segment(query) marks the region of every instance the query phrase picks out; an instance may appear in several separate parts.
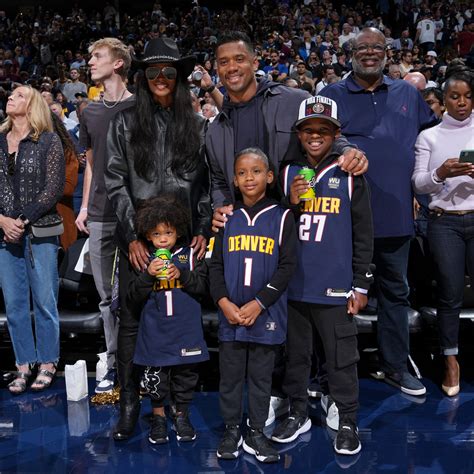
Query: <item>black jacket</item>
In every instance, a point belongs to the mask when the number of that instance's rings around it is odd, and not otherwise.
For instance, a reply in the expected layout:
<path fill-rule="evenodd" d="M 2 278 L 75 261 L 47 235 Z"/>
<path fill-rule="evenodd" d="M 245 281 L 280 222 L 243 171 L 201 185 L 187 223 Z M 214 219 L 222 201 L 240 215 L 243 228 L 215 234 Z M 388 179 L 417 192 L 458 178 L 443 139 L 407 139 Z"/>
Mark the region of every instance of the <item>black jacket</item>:
<path fill-rule="evenodd" d="M 268 136 L 268 155 L 273 171 L 277 174 L 283 161 L 290 159 L 299 147 L 299 141 L 295 130 L 293 126 L 298 117 L 298 113 L 301 102 L 311 96 L 303 90 L 290 88 L 279 83 L 260 81 L 257 94 L 263 94 L 263 100 L 261 108 L 261 116 L 265 125 L 265 130 Z M 217 207 L 235 202 L 235 196 L 233 183 L 235 146 L 234 129 L 224 103 L 224 109 L 215 119 L 209 127 L 206 137 L 206 149 L 211 169 L 212 194 L 213 206 Z M 342 154 L 347 147 L 354 147 L 342 136 L 336 140 L 335 149 Z M 243 108 L 240 113 L 245 113 L 247 109 Z"/>
<path fill-rule="evenodd" d="M 185 173 L 180 177 L 170 171 L 171 153 L 167 151 L 165 142 L 166 130 L 169 113 L 157 105 L 154 116 L 158 134 L 156 148 L 159 156 L 157 176 L 151 180 L 146 180 L 136 174 L 130 146 L 131 124 L 134 119 L 135 107 L 123 111 L 117 114 L 110 124 L 107 139 L 107 153 L 108 159 L 105 171 L 105 184 L 109 199 L 117 215 L 120 227 L 118 234 L 120 247 L 128 253 L 128 243 L 138 239 L 134 223 L 137 205 L 142 200 L 156 197 L 165 192 L 170 193 L 176 193 L 190 209 L 192 217 L 192 227 L 190 236 L 201 235 L 208 237 L 211 220 L 211 211 L 209 191 L 209 170 L 206 162 L 204 150 L 204 137 L 206 121 L 200 122 L 202 139 L 200 149 L 195 151 L 202 157 L 196 170 Z"/>
<path fill-rule="evenodd" d="M 364 176 L 354 176 L 354 185 L 351 202 L 352 232 L 352 248 L 353 252 L 352 259 L 353 281 L 353 287 L 368 290 L 373 282 L 373 278 L 371 266 L 373 255 L 373 247 L 374 243 L 372 214 L 370 200 L 370 188 Z M 340 152 L 336 152 L 333 147 L 326 157 L 321 160 L 314 169 L 316 174 L 338 158 Z M 311 167 L 313 168 L 300 148 L 299 153 L 294 156 L 292 160 L 289 160 L 282 164 L 282 168 L 287 165 L 292 164 Z M 295 218 L 299 220 L 300 212 L 299 205 L 294 205 L 290 204 L 288 195 L 282 198 L 282 205 L 291 209 L 295 215 Z M 284 195 L 283 190 L 280 194 Z"/>

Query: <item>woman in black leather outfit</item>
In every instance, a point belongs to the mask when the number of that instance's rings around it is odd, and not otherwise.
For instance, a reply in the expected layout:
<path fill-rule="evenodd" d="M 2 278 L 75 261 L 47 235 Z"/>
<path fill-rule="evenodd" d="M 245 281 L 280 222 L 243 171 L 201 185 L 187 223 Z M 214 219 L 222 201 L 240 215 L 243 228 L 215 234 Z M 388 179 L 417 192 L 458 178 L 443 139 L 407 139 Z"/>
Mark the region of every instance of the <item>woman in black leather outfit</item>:
<path fill-rule="evenodd" d="M 187 77 L 192 72 L 196 60 L 193 56 L 181 58 L 174 40 L 160 38 L 151 40 L 147 45 L 142 60 L 137 64 L 140 68 L 136 90 L 136 106 L 119 113 L 110 124 L 107 141 L 108 162 L 105 177 L 107 192 L 118 218 L 117 239 L 120 247 L 119 270 L 119 298 L 118 371 L 120 386 L 120 418 L 114 432 L 114 438 L 119 441 L 129 438 L 134 430 L 140 411 L 138 373 L 132 364 L 138 328 L 138 314 L 132 314 L 127 308 L 125 298 L 129 284 L 135 272 L 144 271 L 149 261 L 149 253 L 146 243 L 137 236 L 134 220 L 140 201 L 154 197 L 166 192 L 176 193 L 189 208 L 192 216 L 192 227 L 189 231 L 190 244 L 199 258 L 203 258 L 210 226 L 211 212 L 209 190 L 209 173 L 204 154 L 204 141 L 205 121 L 193 112 Z"/>

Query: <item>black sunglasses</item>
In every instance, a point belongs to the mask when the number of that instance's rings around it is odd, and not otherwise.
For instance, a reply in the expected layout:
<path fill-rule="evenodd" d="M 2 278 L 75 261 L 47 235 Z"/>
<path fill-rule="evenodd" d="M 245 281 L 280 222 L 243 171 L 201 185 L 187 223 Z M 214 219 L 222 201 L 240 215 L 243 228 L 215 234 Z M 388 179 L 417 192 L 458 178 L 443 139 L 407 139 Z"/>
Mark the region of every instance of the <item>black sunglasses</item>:
<path fill-rule="evenodd" d="M 165 79 L 169 80 L 173 80 L 177 78 L 177 69 L 173 67 L 169 66 L 160 67 L 158 66 L 153 66 L 145 69 L 145 75 L 148 80 L 156 80 L 161 73 Z"/>

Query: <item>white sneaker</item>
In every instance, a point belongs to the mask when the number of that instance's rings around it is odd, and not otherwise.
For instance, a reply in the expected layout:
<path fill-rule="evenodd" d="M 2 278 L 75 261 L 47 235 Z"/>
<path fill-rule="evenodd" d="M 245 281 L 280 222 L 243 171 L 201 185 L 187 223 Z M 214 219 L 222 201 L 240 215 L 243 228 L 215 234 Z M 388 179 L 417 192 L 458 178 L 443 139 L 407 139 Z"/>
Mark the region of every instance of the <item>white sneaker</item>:
<path fill-rule="evenodd" d="M 271 396 L 270 400 L 268 416 L 264 426 L 268 426 L 273 423 L 274 423 L 275 419 L 280 416 L 289 412 L 289 398 L 283 398 Z"/>
<path fill-rule="evenodd" d="M 338 409 L 334 401 L 329 395 L 322 395 L 321 400 L 321 406 L 326 415 L 326 423 L 328 427 L 338 432 L 339 426 L 339 414 Z"/>
<path fill-rule="evenodd" d="M 98 394 L 103 393 L 112 393 L 117 381 L 117 374 L 115 369 L 109 369 L 101 381 L 97 385 L 94 392 Z"/>

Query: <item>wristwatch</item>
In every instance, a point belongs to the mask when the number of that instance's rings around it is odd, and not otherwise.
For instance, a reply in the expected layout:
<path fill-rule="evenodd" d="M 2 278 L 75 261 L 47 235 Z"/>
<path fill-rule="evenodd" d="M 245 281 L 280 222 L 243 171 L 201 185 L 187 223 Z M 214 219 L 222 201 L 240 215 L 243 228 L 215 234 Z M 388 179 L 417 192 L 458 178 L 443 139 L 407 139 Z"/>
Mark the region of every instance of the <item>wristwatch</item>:
<path fill-rule="evenodd" d="M 24 214 L 20 214 L 18 217 L 18 219 L 19 219 L 26 225 L 30 224 L 28 219 Z"/>
<path fill-rule="evenodd" d="M 212 85 L 208 88 L 203 90 L 205 91 L 205 92 L 210 94 L 214 91 L 215 87 L 214 83 L 213 85 Z"/>

